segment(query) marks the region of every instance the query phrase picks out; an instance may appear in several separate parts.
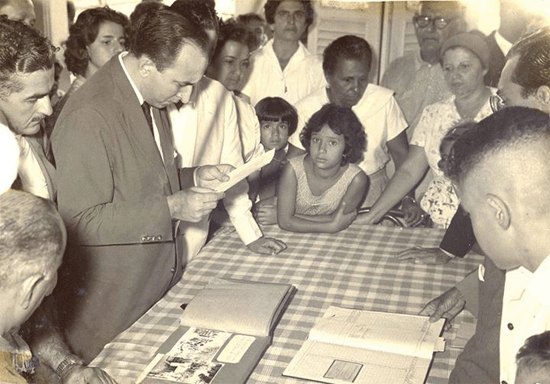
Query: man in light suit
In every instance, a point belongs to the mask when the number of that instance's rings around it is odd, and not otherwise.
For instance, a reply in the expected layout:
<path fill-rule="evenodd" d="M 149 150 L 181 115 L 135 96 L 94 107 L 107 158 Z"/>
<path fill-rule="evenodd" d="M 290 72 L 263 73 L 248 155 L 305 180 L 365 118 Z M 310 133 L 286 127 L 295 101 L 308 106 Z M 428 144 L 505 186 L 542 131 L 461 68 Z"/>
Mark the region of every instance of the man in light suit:
<path fill-rule="evenodd" d="M 222 171 L 229 171 L 229 167 L 207 166 L 184 170 L 176 169 L 168 117 L 164 108 L 171 103 L 187 101 L 194 85 L 202 78 L 208 59 L 207 35 L 198 25 L 169 10 L 153 10 L 138 21 L 130 43 L 130 52 L 114 57 L 79 89 L 66 104 L 53 131 L 52 142 L 58 170 L 58 206 L 69 232 L 69 243 L 56 296 L 67 310 L 62 317 L 65 335 L 69 343 L 87 362 L 96 356 L 105 344 L 139 317 L 182 277 L 184 261 L 178 220 L 197 222 L 209 214 L 223 194 L 200 186 L 214 179 L 224 181 L 229 178 Z"/>

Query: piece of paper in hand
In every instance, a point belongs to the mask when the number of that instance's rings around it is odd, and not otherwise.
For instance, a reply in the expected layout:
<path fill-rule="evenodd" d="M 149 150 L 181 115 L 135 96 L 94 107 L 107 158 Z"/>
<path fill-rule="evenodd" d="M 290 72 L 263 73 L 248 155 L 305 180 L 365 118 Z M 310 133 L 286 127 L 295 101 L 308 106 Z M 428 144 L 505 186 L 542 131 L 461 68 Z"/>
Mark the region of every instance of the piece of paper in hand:
<path fill-rule="evenodd" d="M 266 152 L 260 156 L 239 167 L 235 169 L 229 173 L 230 180 L 218 184 L 210 187 L 217 192 L 224 192 L 230 188 L 256 171 L 260 170 L 261 168 L 270 163 L 274 156 L 275 152 L 274 149 Z"/>

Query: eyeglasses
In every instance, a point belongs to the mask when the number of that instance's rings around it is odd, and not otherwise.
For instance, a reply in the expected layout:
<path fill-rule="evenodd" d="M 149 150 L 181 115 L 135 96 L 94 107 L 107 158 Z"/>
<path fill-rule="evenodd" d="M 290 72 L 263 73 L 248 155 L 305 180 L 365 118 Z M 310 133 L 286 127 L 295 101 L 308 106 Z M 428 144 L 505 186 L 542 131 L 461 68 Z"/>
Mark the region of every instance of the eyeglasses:
<path fill-rule="evenodd" d="M 421 28 L 425 28 L 433 24 L 437 29 L 441 30 L 446 28 L 455 18 L 448 18 L 438 17 L 432 18 L 428 16 L 416 15 L 414 18 L 414 22 Z"/>
<path fill-rule="evenodd" d="M 489 100 L 491 108 L 493 112 L 498 112 L 496 111 L 500 110 L 507 106 L 506 105 L 505 101 L 498 95 L 491 95 Z"/>

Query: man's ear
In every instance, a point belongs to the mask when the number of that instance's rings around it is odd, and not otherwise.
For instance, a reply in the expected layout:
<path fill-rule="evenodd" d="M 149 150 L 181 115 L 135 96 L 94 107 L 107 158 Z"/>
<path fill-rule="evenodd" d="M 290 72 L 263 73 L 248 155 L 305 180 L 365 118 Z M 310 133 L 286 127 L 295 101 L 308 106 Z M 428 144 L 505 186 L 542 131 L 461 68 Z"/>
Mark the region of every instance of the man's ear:
<path fill-rule="evenodd" d="M 489 206 L 490 215 L 490 219 L 494 220 L 502 229 L 506 230 L 510 225 L 511 221 L 511 217 L 509 208 L 507 204 L 499 197 L 493 194 L 488 194 L 486 197 L 486 202 Z"/>
<path fill-rule="evenodd" d="M 544 106 L 548 109 L 550 109 L 550 87 L 546 85 L 541 85 L 543 86 L 538 87 L 535 93 L 535 95 L 538 101 Z"/>
<path fill-rule="evenodd" d="M 153 70 L 156 70 L 156 66 L 152 60 L 143 54 L 139 59 L 138 62 L 138 67 L 139 73 L 142 78 L 145 78 L 149 76 Z"/>
<path fill-rule="evenodd" d="M 39 298 L 35 297 L 39 294 L 39 290 L 36 288 L 39 286 L 40 282 L 44 280 L 44 274 L 40 273 L 35 273 L 25 278 L 18 297 L 19 297 L 18 301 L 22 308 L 27 309 L 36 302 L 37 299 L 42 299 L 42 297 Z"/>

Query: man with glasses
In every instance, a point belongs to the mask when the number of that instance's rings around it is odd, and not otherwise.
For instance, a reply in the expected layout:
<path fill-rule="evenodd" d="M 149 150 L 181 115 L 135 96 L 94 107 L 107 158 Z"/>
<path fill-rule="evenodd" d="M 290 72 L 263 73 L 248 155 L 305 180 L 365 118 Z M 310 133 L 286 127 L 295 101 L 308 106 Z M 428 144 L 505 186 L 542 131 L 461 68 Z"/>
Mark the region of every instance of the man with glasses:
<path fill-rule="evenodd" d="M 413 18 L 413 22 L 420 50 L 397 59 L 390 64 L 383 77 L 381 85 L 395 91 L 395 96 L 409 124 L 408 136 L 411 137 L 412 133 L 420 118 L 422 112 L 426 106 L 445 99 L 451 96 L 444 80 L 442 70 L 439 63 L 440 49 L 444 41 L 449 37 L 457 33 L 466 31 L 463 6 L 459 2 L 451 1 L 422 1 L 418 11 Z"/>

